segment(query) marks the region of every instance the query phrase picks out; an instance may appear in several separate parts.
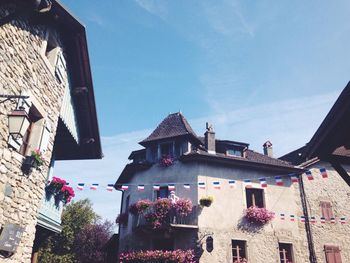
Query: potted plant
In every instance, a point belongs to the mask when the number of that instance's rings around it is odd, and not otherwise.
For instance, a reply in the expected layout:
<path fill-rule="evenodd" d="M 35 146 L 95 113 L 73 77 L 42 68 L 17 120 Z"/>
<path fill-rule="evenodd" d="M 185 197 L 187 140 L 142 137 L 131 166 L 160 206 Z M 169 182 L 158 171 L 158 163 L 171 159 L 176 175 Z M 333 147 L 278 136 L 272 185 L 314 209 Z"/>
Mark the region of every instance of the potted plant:
<path fill-rule="evenodd" d="M 173 165 L 174 160 L 173 159 L 170 155 L 163 155 L 160 160 L 160 165 L 164 167 L 168 167 L 172 165 Z"/>
<path fill-rule="evenodd" d="M 213 201 L 214 200 L 212 196 L 208 196 L 206 197 L 202 197 L 199 202 L 201 206 L 210 207 Z"/>
<path fill-rule="evenodd" d="M 59 202 L 61 202 L 65 205 L 71 201 L 71 200 L 75 195 L 73 188 L 69 186 L 65 185 L 63 185 L 59 192 L 55 195 L 55 202 L 56 206 L 59 206 Z"/>
<path fill-rule="evenodd" d="M 116 224 L 123 225 L 121 226 L 126 226 L 128 222 L 128 213 L 122 213 L 118 215 L 116 219 Z"/>
<path fill-rule="evenodd" d="M 42 156 L 42 154 L 39 149 L 34 150 L 36 151 L 32 151 L 30 156 L 26 156 L 22 165 L 22 171 L 27 175 L 31 173 L 32 169 L 33 168 L 37 169 L 44 164 L 44 160 Z"/>
<path fill-rule="evenodd" d="M 180 198 L 173 204 L 173 208 L 174 208 L 176 213 L 181 216 L 183 217 L 188 215 L 188 214 L 192 212 L 193 206 L 191 200 L 186 198 Z"/>
<path fill-rule="evenodd" d="M 244 215 L 249 222 L 258 224 L 262 225 L 267 223 L 271 221 L 274 217 L 274 213 L 269 211 L 265 208 L 261 208 L 254 206 L 252 206 L 245 210 L 245 215 Z"/>
<path fill-rule="evenodd" d="M 143 214 L 147 209 L 153 205 L 153 204 L 150 200 L 146 199 L 142 199 L 144 200 L 140 200 L 133 204 L 129 206 L 129 212 L 135 215 L 139 214 Z"/>
<path fill-rule="evenodd" d="M 51 181 L 49 183 L 45 188 L 46 192 L 48 195 L 49 196 L 55 195 L 59 193 L 61 191 L 62 187 L 66 185 L 66 181 L 57 177 L 53 177 Z"/>

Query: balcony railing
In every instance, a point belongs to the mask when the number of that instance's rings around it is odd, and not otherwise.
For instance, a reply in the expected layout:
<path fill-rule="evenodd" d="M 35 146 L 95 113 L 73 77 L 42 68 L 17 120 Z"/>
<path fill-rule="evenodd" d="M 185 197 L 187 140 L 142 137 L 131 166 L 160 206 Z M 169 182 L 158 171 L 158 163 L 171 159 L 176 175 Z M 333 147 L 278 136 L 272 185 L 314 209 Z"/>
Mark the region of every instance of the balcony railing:
<path fill-rule="evenodd" d="M 44 197 L 41 203 L 38 216 L 38 224 L 43 227 L 54 232 L 60 232 L 62 228 L 61 227 L 61 217 L 63 209 L 63 205 L 62 202 L 56 203 L 55 204 L 55 200 L 54 196 L 51 196 L 46 193 L 45 193 Z"/>
<path fill-rule="evenodd" d="M 189 214 L 185 216 L 181 215 L 172 209 L 162 223 L 162 226 L 169 226 L 175 228 L 198 228 L 198 208 L 196 205 Z M 151 227 L 151 225 L 146 219 L 145 215 L 155 212 L 153 208 L 147 210 L 142 214 L 135 215 L 133 218 L 133 226 L 134 228 Z"/>

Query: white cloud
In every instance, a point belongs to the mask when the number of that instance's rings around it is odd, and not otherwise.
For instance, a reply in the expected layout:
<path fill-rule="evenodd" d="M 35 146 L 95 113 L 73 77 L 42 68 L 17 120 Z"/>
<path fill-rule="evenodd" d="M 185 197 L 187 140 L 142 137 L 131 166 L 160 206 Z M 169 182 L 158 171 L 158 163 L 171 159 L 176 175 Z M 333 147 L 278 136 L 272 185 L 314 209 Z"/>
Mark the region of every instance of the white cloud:
<path fill-rule="evenodd" d="M 155 15 L 163 19 L 165 19 L 167 15 L 168 11 L 164 1 L 154 0 L 135 0 L 136 3 L 143 9 L 149 13 L 153 15 Z"/>
<path fill-rule="evenodd" d="M 262 152 L 262 144 L 267 140 L 271 140 L 274 146 L 275 156 L 279 156 L 305 144 L 311 137 L 316 130 L 338 95 L 336 92 L 297 99 L 292 99 L 266 104 L 256 105 L 246 108 L 231 110 L 210 116 L 196 119 L 188 120 L 198 135 L 203 135 L 206 120 L 214 125 L 217 138 L 241 141 L 249 143 L 251 149 Z M 76 199 L 89 198 L 93 201 L 95 211 L 105 218 L 114 221 L 120 209 L 120 193 L 115 191 L 111 193 L 105 190 L 106 184 L 115 182 L 126 164 L 130 152 L 141 148 L 138 142 L 147 137 L 154 128 L 102 138 L 103 150 L 105 156 L 103 160 L 85 161 L 75 161 L 57 162 L 55 174 L 60 177 L 67 179 L 75 187 L 77 183 L 84 182 L 88 184 L 95 183 L 100 183 L 100 189 L 96 191 L 87 190 L 77 192 Z"/>

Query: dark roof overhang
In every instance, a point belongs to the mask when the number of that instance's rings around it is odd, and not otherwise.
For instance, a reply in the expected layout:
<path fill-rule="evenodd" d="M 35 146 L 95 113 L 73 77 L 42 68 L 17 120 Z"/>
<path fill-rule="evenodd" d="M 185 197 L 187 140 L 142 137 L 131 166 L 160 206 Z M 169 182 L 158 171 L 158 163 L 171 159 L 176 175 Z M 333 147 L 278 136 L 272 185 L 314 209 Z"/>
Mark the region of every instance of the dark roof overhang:
<path fill-rule="evenodd" d="M 152 164 L 147 162 L 144 162 L 140 163 L 131 163 L 126 165 L 121 174 L 117 180 L 114 186 L 114 188 L 119 190 L 121 185 L 128 182 L 135 173 L 138 172 L 148 170 L 152 165 Z"/>
<path fill-rule="evenodd" d="M 78 145 L 68 138 L 66 133 L 57 134 L 55 146 L 55 155 L 57 160 L 94 159 L 101 159 L 103 155 L 102 150 L 98 124 L 95 100 L 93 85 L 85 27 L 80 21 L 76 18 L 58 1 L 54 1 L 50 12 L 41 14 L 37 12 L 36 22 L 41 23 L 48 24 L 56 28 L 61 32 L 65 46 L 65 51 L 67 54 L 69 70 L 72 72 L 71 77 L 72 87 L 73 85 L 72 94 L 77 118 L 78 122 L 80 141 Z"/>
<path fill-rule="evenodd" d="M 342 148 L 343 153 L 350 150 L 350 81 L 342 92 L 324 120 L 307 145 L 305 150 L 304 155 L 307 159 L 311 159 L 317 157 L 322 160 L 326 160 L 333 156 L 333 157 L 337 157 L 336 150 Z M 346 156 L 348 154 L 343 154 L 344 156 L 341 157 L 342 161 L 350 161 L 350 155 Z"/>
<path fill-rule="evenodd" d="M 226 166 L 233 167 L 231 166 L 237 167 L 262 170 L 275 172 L 288 173 L 295 173 L 299 174 L 304 172 L 305 170 L 297 167 L 291 166 L 286 166 L 269 164 L 256 162 L 252 161 L 242 158 L 235 158 L 220 156 L 210 154 L 193 152 L 188 154 L 180 156 L 180 160 L 184 162 L 189 162 L 193 161 L 211 163 Z"/>

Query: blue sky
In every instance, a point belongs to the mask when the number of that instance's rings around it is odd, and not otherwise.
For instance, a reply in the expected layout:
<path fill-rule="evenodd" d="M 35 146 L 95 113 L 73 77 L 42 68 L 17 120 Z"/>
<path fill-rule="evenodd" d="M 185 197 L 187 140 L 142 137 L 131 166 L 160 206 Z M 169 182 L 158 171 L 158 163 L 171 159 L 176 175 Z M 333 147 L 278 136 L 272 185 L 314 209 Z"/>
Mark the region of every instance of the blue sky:
<path fill-rule="evenodd" d="M 255 151 L 262 151 L 262 144 L 269 139 L 273 142 L 275 155 L 279 156 L 306 143 L 315 131 L 341 91 L 349 81 L 350 55 L 348 45 L 350 38 L 350 25 L 348 21 L 350 1 L 339 1 L 333 5 L 327 1 L 245 1 L 131 0 L 126 1 L 64 0 L 63 2 L 87 27 L 90 60 L 92 69 L 100 129 L 105 157 L 102 161 L 57 162 L 56 175 L 67 179 L 74 183 L 82 182 L 103 184 L 114 183 L 125 165 L 130 151 L 140 148 L 137 143 L 149 134 L 168 113 L 181 110 L 198 134 L 203 134 L 206 120 L 212 122 L 216 131 L 217 137 L 248 142 Z M 93 201 L 96 211 L 106 218 L 114 220 L 119 211 L 120 194 L 100 190 L 95 192 L 85 191 L 77 193 L 77 199 L 87 197 Z"/>

